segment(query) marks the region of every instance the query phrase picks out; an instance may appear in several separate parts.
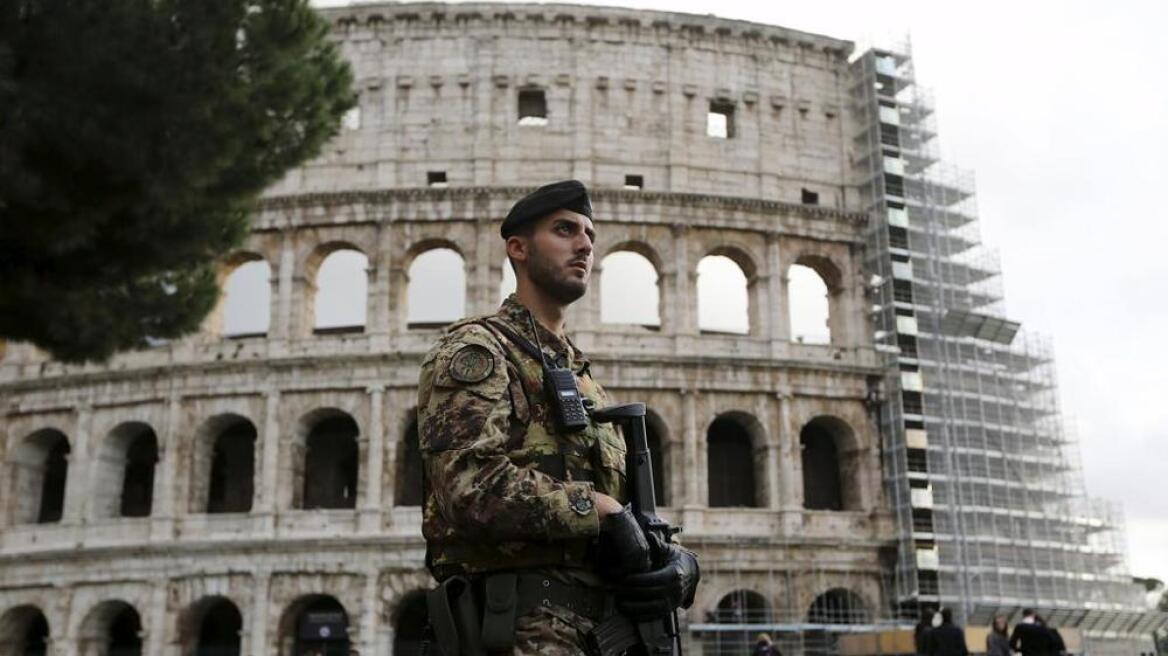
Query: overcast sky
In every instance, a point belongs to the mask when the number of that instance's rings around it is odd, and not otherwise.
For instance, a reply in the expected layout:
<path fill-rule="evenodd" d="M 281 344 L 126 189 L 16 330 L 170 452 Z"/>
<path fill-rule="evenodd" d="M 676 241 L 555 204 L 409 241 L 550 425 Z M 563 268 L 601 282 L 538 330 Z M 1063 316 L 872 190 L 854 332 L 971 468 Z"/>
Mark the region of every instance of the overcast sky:
<path fill-rule="evenodd" d="M 720 0 L 716 15 L 780 25 L 863 42 L 887 43 L 911 34 L 917 80 L 934 89 L 943 158 L 976 172 L 983 237 L 1002 257 L 1008 314 L 1028 327 L 1051 336 L 1057 353 L 1064 410 L 1069 430 L 1079 436 L 1089 493 L 1125 504 L 1133 574 L 1168 578 L 1168 500 L 1163 481 L 1168 472 L 1168 359 L 1165 342 L 1168 337 L 1168 215 L 1162 196 L 1168 187 L 1168 62 L 1161 43 L 1168 23 L 1168 3 L 1154 1 L 1062 2 L 763 2 Z M 706 14 L 716 3 L 687 0 L 626 0 L 618 5 Z"/>

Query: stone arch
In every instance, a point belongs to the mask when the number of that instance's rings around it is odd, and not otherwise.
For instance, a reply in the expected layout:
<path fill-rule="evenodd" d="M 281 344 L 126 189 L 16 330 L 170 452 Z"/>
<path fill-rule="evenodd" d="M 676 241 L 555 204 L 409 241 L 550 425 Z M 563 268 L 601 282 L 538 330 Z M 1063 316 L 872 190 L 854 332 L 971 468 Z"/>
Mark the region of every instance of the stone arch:
<path fill-rule="evenodd" d="M 238 606 L 229 598 L 217 595 L 201 598 L 179 616 L 179 640 L 183 654 L 190 654 L 194 656 L 240 656 L 242 644 L 243 618 Z"/>
<path fill-rule="evenodd" d="M 348 654 L 351 643 L 351 630 L 348 611 L 335 597 L 325 594 L 310 594 L 298 598 L 285 609 L 278 624 L 278 654 L 282 656 L 297 656 L 314 653 L 329 654 Z"/>
<path fill-rule="evenodd" d="M 863 502 L 860 468 L 861 459 L 854 430 L 847 422 L 837 417 L 821 415 L 804 424 L 800 431 L 801 460 L 803 480 L 804 509 L 813 510 L 858 510 L 862 508 Z"/>
<path fill-rule="evenodd" d="M 831 308 L 828 286 L 818 272 L 807 266 L 800 264 L 793 264 L 788 269 L 786 276 L 788 305 L 787 310 L 791 341 L 799 343 L 820 344 L 830 344 L 832 337 L 830 328 Z"/>
<path fill-rule="evenodd" d="M 224 259 L 219 269 L 218 276 L 222 296 L 216 309 L 205 322 L 210 332 L 230 337 L 246 337 L 267 335 L 270 327 L 271 305 L 271 284 L 272 270 L 268 261 L 258 252 L 240 251 Z"/>
<path fill-rule="evenodd" d="M 747 589 L 737 589 L 723 595 L 713 609 L 707 611 L 707 620 L 717 624 L 742 625 L 766 624 L 773 621 L 771 607 L 766 597 L 755 591 Z M 749 654 L 754 641 L 755 633 L 745 628 L 741 631 L 727 630 L 710 632 L 703 640 L 706 653 L 719 654 Z"/>
<path fill-rule="evenodd" d="M 696 270 L 697 282 L 696 295 L 699 330 L 712 333 L 753 334 L 758 332 L 759 303 L 757 265 L 745 250 L 731 246 L 719 246 L 708 251 L 698 262 Z"/>
<path fill-rule="evenodd" d="M 392 624 L 394 633 L 392 653 L 396 656 L 419 656 L 422 652 L 423 640 L 425 636 L 425 628 L 428 622 L 428 614 L 425 596 L 425 590 L 417 589 L 409 592 L 402 596 L 392 616 Z"/>
<path fill-rule="evenodd" d="M 661 270 L 660 259 L 649 245 L 636 241 L 626 241 L 613 246 L 599 261 L 600 285 L 600 315 L 602 323 L 632 324 L 656 330 L 661 328 L 662 292 L 660 286 Z"/>
<path fill-rule="evenodd" d="M 409 249 L 405 265 L 406 285 L 404 303 L 407 328 L 439 328 L 466 316 L 467 298 L 467 281 L 466 258 L 456 244 L 447 240 L 431 239 L 420 242 Z"/>
<path fill-rule="evenodd" d="M 255 425 L 248 419 L 235 413 L 226 413 L 209 418 L 196 433 L 192 451 L 190 511 L 198 513 L 221 513 L 250 512 L 254 499 L 256 463 L 255 453 L 258 434 Z"/>
<path fill-rule="evenodd" d="M 64 433 L 54 428 L 44 428 L 29 434 L 13 449 L 9 458 L 9 465 L 13 480 L 12 494 L 10 498 L 15 499 L 13 523 L 55 523 L 62 519 L 64 512 L 69 463 L 71 448 L 69 441 Z"/>
<path fill-rule="evenodd" d="M 298 452 L 293 461 L 293 507 L 307 509 L 351 509 L 356 507 L 360 464 L 360 426 L 351 414 L 336 408 L 321 408 L 310 412 L 298 421 L 296 448 Z"/>
<path fill-rule="evenodd" d="M 147 422 L 129 421 L 118 424 L 104 437 L 97 450 L 97 474 L 93 485 L 91 515 L 98 518 L 120 517 L 145 517 L 151 515 L 154 493 L 155 468 L 159 459 L 158 438 L 152 427 Z"/>
<path fill-rule="evenodd" d="M 369 258 L 362 248 L 345 241 L 331 241 L 318 246 L 312 253 L 305 265 L 305 281 L 304 302 L 312 308 L 312 324 L 314 333 L 361 332 L 366 326 L 368 309 Z"/>
<path fill-rule="evenodd" d="M 419 444 L 417 416 L 417 409 L 413 408 L 407 413 L 396 448 L 396 460 L 394 506 L 421 506 L 423 499 L 423 467 Z"/>
<path fill-rule="evenodd" d="M 738 411 L 731 411 L 718 414 L 707 428 L 707 462 L 708 506 L 713 507 L 764 507 L 766 503 L 765 484 L 765 463 L 755 455 L 765 449 L 766 441 L 765 430 L 757 419 L 749 413 Z"/>
<path fill-rule="evenodd" d="M 871 607 L 859 593 L 842 587 L 836 587 L 828 590 L 818 595 L 808 608 L 807 617 L 807 622 L 811 624 L 866 624 L 873 621 Z"/>
<path fill-rule="evenodd" d="M 82 622 L 77 637 L 79 656 L 140 656 L 143 652 L 143 631 L 140 613 L 130 604 L 121 600 L 108 600 L 97 605 L 88 613 Z"/>
<path fill-rule="evenodd" d="M 646 424 L 647 440 L 650 451 L 650 461 L 652 466 L 655 497 L 658 506 L 665 506 L 672 502 L 670 488 L 671 473 L 668 465 L 670 461 L 668 452 L 671 444 L 670 435 L 667 425 L 660 415 L 650 408 L 646 408 Z"/>
<path fill-rule="evenodd" d="M 0 616 L 0 653 L 4 656 L 44 656 L 48 654 L 52 638 L 48 621 L 41 609 L 32 605 L 22 605 L 10 609 Z"/>

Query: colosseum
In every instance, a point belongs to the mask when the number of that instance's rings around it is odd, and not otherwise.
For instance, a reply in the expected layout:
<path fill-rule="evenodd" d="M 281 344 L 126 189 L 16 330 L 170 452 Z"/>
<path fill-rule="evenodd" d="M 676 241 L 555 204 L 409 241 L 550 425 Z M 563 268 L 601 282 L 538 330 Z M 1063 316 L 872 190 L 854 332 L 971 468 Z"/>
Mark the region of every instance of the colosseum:
<path fill-rule="evenodd" d="M 326 10 L 334 36 L 353 67 L 360 101 L 326 151 L 264 194 L 244 248 L 223 260 L 224 301 L 197 335 L 119 356 L 104 365 L 64 366 L 27 345 L 9 344 L 0 363 L 0 655 L 416 654 L 425 612 L 418 592 L 430 586 L 420 532 L 420 472 L 414 419 L 419 361 L 447 323 L 461 315 L 493 312 L 507 283 L 498 222 L 517 198 L 539 183 L 577 177 L 593 189 L 598 233 L 593 287 L 572 312 L 568 329 L 615 400 L 647 403 L 663 512 L 701 557 L 704 576 L 696 603 L 682 619 L 689 654 L 736 653 L 760 626 L 774 632 L 787 655 L 830 651 L 834 624 L 870 626 L 889 620 L 888 584 L 897 531 L 881 486 L 880 444 L 873 409 L 881 373 L 873 343 L 861 256 L 866 222 L 853 165 L 853 118 L 847 110 L 849 42 L 772 26 L 679 14 L 566 5 L 397 3 Z M 827 323 L 820 339 L 793 332 L 790 280 L 809 271 L 826 296 Z M 637 318 L 605 310 L 604 303 L 627 283 L 615 265 L 649 274 Z M 728 269 L 741 286 L 723 294 L 699 274 L 708 261 Z M 710 319 L 710 304 L 726 302 L 742 317 L 735 325 Z M 322 307 L 346 295 L 353 298 L 337 321 L 322 320 Z M 247 277 L 261 284 L 242 294 Z"/>

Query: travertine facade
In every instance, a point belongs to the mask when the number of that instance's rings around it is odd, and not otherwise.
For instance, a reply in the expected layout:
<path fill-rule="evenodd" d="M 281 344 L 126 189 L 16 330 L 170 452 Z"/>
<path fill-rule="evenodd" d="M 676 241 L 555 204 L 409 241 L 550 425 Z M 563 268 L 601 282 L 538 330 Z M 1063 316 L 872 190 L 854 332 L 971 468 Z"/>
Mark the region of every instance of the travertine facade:
<path fill-rule="evenodd" d="M 434 248 L 452 248 L 465 261 L 467 312 L 485 313 L 497 306 L 504 261 L 496 224 L 527 186 L 574 176 L 596 189 L 597 261 L 625 249 L 645 256 L 659 275 L 659 329 L 600 322 L 601 268 L 569 323 L 577 344 L 594 356 L 594 371 L 616 399 L 646 401 L 661 448 L 666 515 L 702 555 L 704 582 L 686 626 L 692 649 L 712 652 L 709 621 L 766 608 L 774 622 L 816 622 L 835 610 L 860 623 L 884 617 L 886 560 L 895 533 L 881 487 L 879 441 L 869 406 L 878 373 L 867 316 L 860 252 L 865 222 L 849 172 L 847 42 L 766 26 L 685 15 L 553 5 L 406 5 L 329 10 L 335 36 L 353 63 L 361 95 L 360 114 L 317 161 L 290 174 L 263 202 L 244 250 L 225 261 L 224 276 L 239 263 L 263 259 L 271 268 L 270 323 L 264 335 L 225 337 L 219 313 L 195 337 L 118 357 L 106 366 L 62 367 L 23 345 L 8 345 L 0 373 L 0 655 L 22 653 L 21 641 L 47 633 L 51 654 L 106 654 L 111 633 L 128 645 L 136 612 L 144 653 L 178 656 L 241 636 L 240 654 L 295 654 L 306 615 L 341 611 L 354 650 L 365 655 L 409 651 L 419 589 L 426 587 L 418 506 L 403 505 L 401 480 L 417 473 L 409 444 L 419 361 L 438 329 L 407 325 L 408 273 L 415 256 Z M 327 255 L 345 248 L 368 256 L 367 320 L 361 330 L 313 330 L 316 272 Z M 747 278 L 751 325 L 747 335 L 712 334 L 697 327 L 696 264 L 711 253 L 732 258 Z M 803 344 L 790 340 L 786 272 L 797 262 L 818 271 L 829 291 L 831 344 Z M 839 483 L 833 510 L 806 509 L 803 444 L 826 439 Z M 718 467 L 737 464 L 747 488 L 711 496 L 711 450 L 740 445 L 745 458 L 714 452 Z M 522 91 L 543 91 L 547 124 L 520 125 L 518 102 Z M 707 112 L 729 113 L 729 139 L 707 136 Z M 329 502 L 312 502 L 316 484 L 336 492 Z M 428 175 L 439 171 L 449 186 L 427 186 Z M 625 189 L 626 176 L 641 176 L 644 189 Z"/>

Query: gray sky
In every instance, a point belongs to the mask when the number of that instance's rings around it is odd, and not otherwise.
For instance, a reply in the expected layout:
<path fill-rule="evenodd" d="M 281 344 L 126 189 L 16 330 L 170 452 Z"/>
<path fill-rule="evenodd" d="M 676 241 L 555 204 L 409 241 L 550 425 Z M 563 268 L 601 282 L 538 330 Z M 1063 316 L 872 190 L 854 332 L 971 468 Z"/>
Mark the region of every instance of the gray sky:
<path fill-rule="evenodd" d="M 1162 483 L 1168 461 L 1167 358 L 1163 339 L 1168 333 L 1168 212 L 1155 194 L 1164 192 L 1168 174 L 1168 58 L 1160 45 L 1168 19 L 1168 3 L 1150 0 L 945 3 L 921 1 L 760 2 L 723 0 L 715 5 L 719 16 L 776 24 L 863 42 L 889 43 L 911 33 L 917 81 L 934 89 L 943 158 L 976 172 L 983 237 L 1002 257 L 1008 314 L 1030 328 L 1054 337 L 1067 428 L 1079 436 L 1089 493 L 1124 502 L 1133 574 L 1168 578 L 1168 499 Z M 581 2 L 707 14 L 715 3 L 687 0 L 627 0 L 623 2 Z"/>

